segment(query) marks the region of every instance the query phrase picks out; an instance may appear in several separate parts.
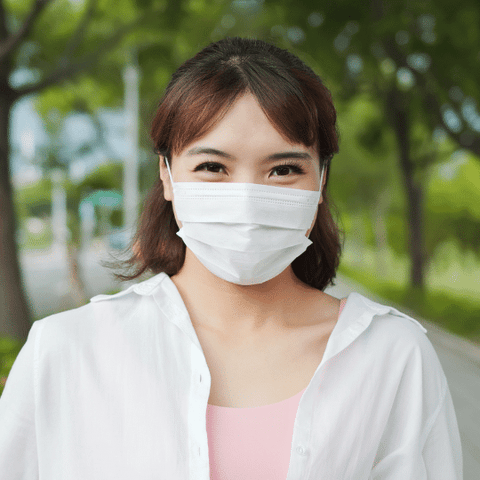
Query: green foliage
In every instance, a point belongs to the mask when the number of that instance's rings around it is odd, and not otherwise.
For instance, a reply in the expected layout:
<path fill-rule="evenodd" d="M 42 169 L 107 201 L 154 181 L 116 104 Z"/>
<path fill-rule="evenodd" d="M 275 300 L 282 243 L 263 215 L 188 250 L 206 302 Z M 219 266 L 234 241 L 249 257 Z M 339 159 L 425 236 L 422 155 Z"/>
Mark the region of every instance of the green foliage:
<path fill-rule="evenodd" d="M 76 239 L 77 247 L 80 236 L 79 213 L 79 201 L 93 192 L 99 190 L 111 190 L 122 191 L 123 165 L 119 163 L 110 162 L 101 165 L 91 172 L 79 183 L 75 185 L 77 195 L 75 204 L 75 208 L 69 209 L 69 228 L 72 234 L 72 239 Z M 120 226 L 122 219 L 122 213 L 112 213 L 119 210 L 114 210 L 97 208 L 97 215 L 99 219 L 98 228 L 98 234 L 104 234 L 108 219 L 113 219 L 115 226 Z M 109 216 L 107 219 L 107 210 Z"/>
<path fill-rule="evenodd" d="M 357 269 L 342 262 L 338 272 L 357 282 L 373 293 L 379 296 L 387 302 L 397 306 L 402 310 L 411 315 L 424 318 L 434 322 L 449 331 L 476 342 L 480 342 L 480 324 L 478 320 L 478 314 L 480 307 L 480 303 L 453 293 L 440 292 L 427 290 L 422 292 L 407 285 L 401 285 L 394 281 L 383 280 L 379 279 L 375 272 L 363 268 Z"/>
<path fill-rule="evenodd" d="M 319 3 L 313 0 L 308 0 L 300 5 L 292 0 L 266 0 L 262 19 L 275 26 L 266 35 L 279 45 L 293 50 L 311 65 L 332 90 L 338 111 L 341 137 L 340 152 L 332 161 L 331 184 L 332 195 L 342 208 L 361 217 L 361 210 L 372 212 L 379 206 L 383 208 L 390 248 L 399 253 L 405 252 L 408 245 L 407 203 L 403 174 L 399 167 L 399 147 L 392 133 L 392 91 L 400 91 L 400 106 L 406 113 L 407 147 L 412 163 L 412 179 L 425 188 L 425 201 L 423 210 L 426 256 L 431 257 L 443 242 L 455 237 L 463 248 L 478 251 L 478 197 L 477 172 L 456 181 L 440 181 L 435 177 L 431 180 L 435 166 L 446 161 L 460 143 L 477 155 L 473 161 L 478 167 L 480 147 L 480 130 L 472 125 L 473 114 L 463 107 L 466 99 L 476 100 L 475 115 L 479 119 L 478 102 L 480 95 L 480 65 L 478 59 L 480 4 L 471 0 L 463 1 L 453 13 L 447 0 L 403 3 L 392 0 L 375 1 L 370 8 L 352 0 Z M 447 122 L 443 112 L 446 107 L 451 107 L 459 121 L 459 128 Z M 439 142 L 432 141 L 440 126 L 450 141 Z M 370 245 L 372 238 L 367 227 L 363 229 L 363 241 Z M 379 202 L 385 191 L 390 199 L 383 207 Z M 294 33 L 300 29 L 302 39 L 296 40 Z M 350 234 L 357 235 L 356 226 Z"/>
<path fill-rule="evenodd" d="M 16 358 L 22 347 L 24 342 L 19 341 L 13 339 L 9 337 L 0 337 L 0 397 L 3 392 L 6 380 Z"/>
<path fill-rule="evenodd" d="M 369 95 L 359 95 L 348 104 L 343 106 L 339 114 L 340 148 L 339 153 L 332 159 L 331 178 L 332 194 L 343 208 L 353 212 L 365 209 L 370 209 L 377 200 L 378 195 L 389 185 L 393 202 L 401 202 L 399 191 L 395 187 L 398 183 L 398 169 L 395 162 L 395 144 L 391 130 L 383 124 L 383 132 L 379 133 L 379 127 L 382 123 L 381 112 L 376 104 L 370 100 Z M 372 144 L 374 137 L 378 137 L 376 143 Z"/>
<path fill-rule="evenodd" d="M 112 211 L 109 218 L 110 222 L 110 224 L 114 227 L 122 227 L 123 225 L 123 210 L 117 209 L 116 210 L 112 210 Z"/>
<path fill-rule="evenodd" d="M 480 165 L 473 157 L 464 154 L 440 166 L 432 176 L 428 186 L 426 202 L 427 215 L 427 246 L 430 251 L 434 251 L 445 242 L 454 239 L 464 251 L 471 251 L 480 257 Z"/>
<path fill-rule="evenodd" d="M 107 163 L 100 166 L 89 174 L 78 184 L 68 181 L 64 183 L 67 199 L 67 225 L 70 232 L 70 241 L 77 245 L 80 239 L 79 208 L 80 200 L 95 190 L 114 190 L 121 191 L 122 187 L 123 165 L 118 163 Z M 48 176 L 34 183 L 18 188 L 15 192 L 15 204 L 18 224 L 22 226 L 29 217 L 43 218 L 51 216 L 52 188 L 52 181 Z M 45 248 L 50 244 L 52 231 L 48 230 L 41 235 L 30 235 L 24 232 L 23 248 Z M 110 213 L 113 226 L 121 226 L 123 221 L 123 215 L 121 211 L 115 210 Z"/>
<path fill-rule="evenodd" d="M 386 224 L 389 247 L 397 254 L 403 254 L 407 251 L 408 234 L 404 210 L 395 207 L 390 210 L 386 219 Z"/>
<path fill-rule="evenodd" d="M 450 161 L 439 166 L 429 185 L 429 194 L 428 201 L 429 209 L 433 212 L 442 212 L 454 215 L 461 211 L 465 211 L 474 219 L 480 222 L 480 164 L 470 155 L 464 153 L 458 155 Z"/>
<path fill-rule="evenodd" d="M 24 224 L 24 229 L 20 231 L 24 233 L 22 234 L 20 244 L 22 249 L 29 250 L 42 250 L 46 249 L 51 246 L 53 238 L 53 233 L 50 226 L 49 222 L 45 222 L 46 224 L 45 228 L 40 233 L 34 233 L 30 232 L 26 229 Z"/>
<path fill-rule="evenodd" d="M 388 151 L 385 147 L 385 140 L 386 130 L 383 121 L 378 117 L 367 120 L 362 127 L 357 136 L 358 144 L 367 151 L 373 152 L 375 158 L 385 155 Z"/>
<path fill-rule="evenodd" d="M 19 205 L 19 209 L 27 212 L 28 216 L 37 217 L 47 216 L 51 214 L 52 181 L 49 177 L 45 177 L 34 183 L 18 188 L 15 193 L 15 202 Z M 74 207 L 78 202 L 78 195 L 76 186 L 70 182 L 65 182 L 64 186 L 66 190 L 67 200 L 67 205 Z"/>
<path fill-rule="evenodd" d="M 15 192 L 15 196 L 14 200 L 17 207 L 17 218 L 23 219 L 27 217 L 40 217 L 50 215 L 51 209 L 51 197 L 52 183 L 49 178 L 43 178 L 37 182 L 17 189 Z"/>
<path fill-rule="evenodd" d="M 74 59 L 86 57 L 103 48 L 122 26 L 142 15 L 142 21 L 124 36 L 117 46 L 103 55 L 102 61 L 86 67 L 79 75 L 43 90 L 36 100 L 37 108 L 50 132 L 58 131 L 67 115 L 77 112 L 93 115 L 101 108 L 123 108 L 123 69 L 129 61 L 137 62 L 141 71 L 140 86 L 140 147 L 151 150 L 151 143 L 148 132 L 153 112 L 174 70 L 185 60 L 194 54 L 197 49 L 210 41 L 209 34 L 218 24 L 222 14 L 229 4 L 226 0 L 217 1 L 179 0 L 173 2 L 168 0 L 137 2 L 133 0 L 102 0 L 94 10 L 83 41 L 76 47 Z M 58 53 L 67 50 L 72 35 L 91 2 L 86 1 L 81 8 L 64 5 L 64 0 L 43 20 L 42 28 L 52 27 L 52 37 L 41 42 L 47 54 L 53 57 L 49 65 L 55 65 Z M 74 13 L 62 27 L 54 25 L 63 12 L 69 12 L 73 7 Z"/>
<path fill-rule="evenodd" d="M 78 184 L 78 188 L 85 197 L 89 191 L 98 190 L 122 190 L 123 172 L 123 166 L 121 163 L 109 162 L 99 166 L 90 173 Z"/>
<path fill-rule="evenodd" d="M 119 79 L 117 79 L 117 88 L 98 88 L 97 84 L 93 78 L 86 74 L 78 76 L 75 80 L 68 81 L 60 85 L 55 85 L 45 90 L 36 100 L 36 109 L 41 116 L 48 131 L 54 130 L 53 125 L 58 126 L 65 118 L 65 117 L 73 112 L 92 113 L 101 105 L 118 105 L 119 101 L 120 90 L 118 89 Z"/>
<path fill-rule="evenodd" d="M 385 93 L 393 89 L 404 91 L 405 105 L 413 126 L 423 128 L 428 142 L 435 127 L 443 126 L 456 143 L 471 137 L 477 142 L 463 141 L 464 146 L 479 152 L 480 129 L 473 127 L 467 111 L 462 108 L 462 102 L 467 98 L 480 99 L 480 65 L 478 59 L 480 4 L 473 0 L 464 0 L 453 12 L 450 2 L 429 0 L 407 3 L 394 0 L 383 0 L 372 4 L 370 9 L 353 0 L 319 3 L 314 0 L 308 0 L 300 5 L 293 0 L 266 0 L 263 19 L 277 25 L 270 32 L 276 42 L 307 54 L 318 66 L 317 72 L 329 82 L 336 84 L 335 92 L 338 100 L 349 101 L 360 92 L 369 91 L 383 110 L 387 107 Z M 462 122 L 460 130 L 450 128 L 441 112 L 449 104 Z M 304 36 L 299 40 L 291 33 L 300 28 Z M 406 81 L 406 75 L 413 81 Z M 460 132 L 467 134 L 461 138 Z"/>

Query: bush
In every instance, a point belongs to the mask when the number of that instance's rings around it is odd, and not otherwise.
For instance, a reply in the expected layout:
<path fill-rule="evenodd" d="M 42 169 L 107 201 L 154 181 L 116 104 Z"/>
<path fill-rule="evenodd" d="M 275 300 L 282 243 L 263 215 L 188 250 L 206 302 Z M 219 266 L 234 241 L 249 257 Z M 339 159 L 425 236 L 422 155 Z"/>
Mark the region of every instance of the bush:
<path fill-rule="evenodd" d="M 0 337 L 0 397 L 3 392 L 6 381 L 9 373 L 18 354 L 23 346 L 23 342 L 6 337 Z"/>

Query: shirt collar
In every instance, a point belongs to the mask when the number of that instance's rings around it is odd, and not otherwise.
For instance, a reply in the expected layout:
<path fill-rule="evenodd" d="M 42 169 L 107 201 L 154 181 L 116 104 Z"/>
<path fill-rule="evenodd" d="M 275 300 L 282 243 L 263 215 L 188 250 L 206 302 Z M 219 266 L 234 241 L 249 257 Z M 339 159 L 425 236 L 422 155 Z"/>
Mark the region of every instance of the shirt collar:
<path fill-rule="evenodd" d="M 322 363 L 335 355 L 347 347 L 364 331 L 369 327 L 374 317 L 389 314 L 406 318 L 413 322 L 425 333 L 428 331 L 416 320 L 393 307 L 377 303 L 358 293 L 352 292 L 348 296 L 344 307 L 333 330 L 324 353 Z"/>
<path fill-rule="evenodd" d="M 358 293 L 352 292 L 348 296 L 344 307 L 330 336 L 323 358 L 322 363 L 335 355 L 344 349 L 358 337 L 363 331 L 367 329 L 375 316 L 389 314 L 406 318 L 413 322 L 426 334 L 427 331 L 418 321 L 393 307 L 377 303 Z M 166 273 L 163 272 L 147 280 L 131 286 L 114 295 L 98 295 L 90 300 L 93 301 L 106 300 L 126 295 L 132 291 L 141 296 L 153 296 L 156 304 L 163 313 L 166 319 L 177 325 L 191 340 L 198 348 L 202 350 L 185 305 L 174 283 Z"/>

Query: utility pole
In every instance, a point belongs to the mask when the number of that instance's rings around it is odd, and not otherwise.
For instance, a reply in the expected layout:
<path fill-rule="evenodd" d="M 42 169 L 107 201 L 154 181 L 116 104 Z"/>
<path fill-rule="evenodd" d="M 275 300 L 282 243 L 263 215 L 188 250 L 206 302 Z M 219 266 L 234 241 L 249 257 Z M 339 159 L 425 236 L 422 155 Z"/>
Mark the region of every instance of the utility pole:
<path fill-rule="evenodd" d="M 67 258 L 68 227 L 67 226 L 67 214 L 66 193 L 64 184 L 65 182 L 65 174 L 59 169 L 55 169 L 51 171 L 52 185 L 52 215 L 53 247 L 57 253 L 61 255 L 63 259 Z"/>
<path fill-rule="evenodd" d="M 128 235 L 131 237 L 135 230 L 137 221 L 139 197 L 138 188 L 138 174 L 139 152 L 138 142 L 139 132 L 139 70 L 135 60 L 128 64 L 123 71 L 123 75 L 125 91 L 125 110 L 126 128 L 127 148 L 124 163 L 123 197 L 124 219 L 124 226 Z"/>
<path fill-rule="evenodd" d="M 83 255 L 87 256 L 87 252 L 92 242 L 94 229 L 96 223 L 94 206 L 91 202 L 83 200 L 80 204 L 79 208 L 80 220 L 80 248 Z"/>
<path fill-rule="evenodd" d="M 30 166 L 35 156 L 35 149 L 36 149 L 34 133 L 30 128 L 28 128 L 22 132 L 21 137 L 21 146 L 20 148 L 22 156 L 28 163 Z"/>

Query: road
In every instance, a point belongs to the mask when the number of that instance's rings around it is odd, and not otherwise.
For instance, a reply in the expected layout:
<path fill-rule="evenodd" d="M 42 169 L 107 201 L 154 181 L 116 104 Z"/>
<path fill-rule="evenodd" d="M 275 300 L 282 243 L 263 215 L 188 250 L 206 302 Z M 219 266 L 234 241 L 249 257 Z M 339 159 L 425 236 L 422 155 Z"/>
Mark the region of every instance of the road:
<path fill-rule="evenodd" d="M 366 296 L 377 302 L 393 306 L 418 320 L 427 330 L 427 334 L 437 353 L 447 378 L 456 412 L 462 443 L 464 462 L 464 480 L 480 480 L 480 346 L 445 331 L 426 319 L 421 318 L 404 308 L 382 299 L 365 290 L 362 286 L 337 276 L 336 285 L 324 290 L 331 295 L 341 299 L 354 291 Z M 25 285 L 36 318 L 42 318 L 54 312 L 73 307 L 69 287 L 70 283 L 65 259 L 57 252 L 48 252 L 42 255 L 34 254 L 23 255 L 21 259 Z M 81 258 L 82 276 L 89 298 L 99 293 L 106 293 L 122 287 L 121 283 L 114 280 L 110 271 L 100 265 L 100 260 L 108 260 L 108 254 L 102 243 L 98 243 Z"/>
<path fill-rule="evenodd" d="M 20 259 L 25 287 L 34 318 L 39 319 L 56 312 L 62 311 L 76 306 L 72 299 L 71 281 L 67 266 L 67 260 L 60 250 L 52 250 L 42 252 L 30 252 L 21 254 Z M 96 242 L 89 251 L 80 255 L 80 276 L 83 281 L 88 299 L 100 293 L 106 293 L 122 288 L 121 282 L 116 281 L 113 277 L 111 271 L 100 264 L 101 260 L 109 260 L 108 252 L 102 242 Z"/>

